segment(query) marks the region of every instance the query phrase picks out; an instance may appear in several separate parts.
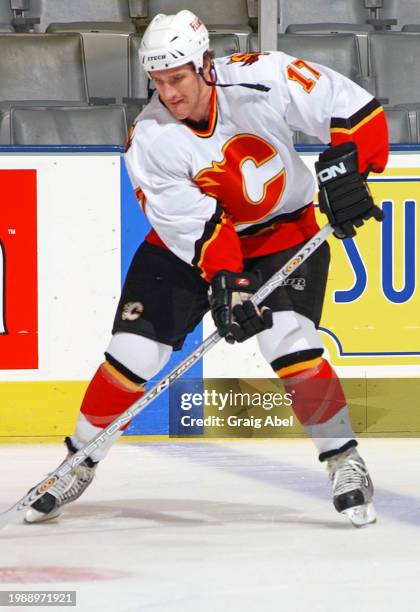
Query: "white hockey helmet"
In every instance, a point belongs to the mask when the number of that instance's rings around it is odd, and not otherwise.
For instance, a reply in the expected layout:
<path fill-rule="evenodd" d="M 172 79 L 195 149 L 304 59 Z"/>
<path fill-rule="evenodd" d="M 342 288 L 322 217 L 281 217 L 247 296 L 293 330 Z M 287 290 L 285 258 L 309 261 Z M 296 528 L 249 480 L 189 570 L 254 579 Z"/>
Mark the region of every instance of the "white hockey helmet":
<path fill-rule="evenodd" d="M 188 10 L 182 10 L 174 15 L 159 14 L 154 17 L 145 32 L 142 39 L 139 53 L 141 62 L 146 72 L 169 69 L 193 62 L 197 73 L 203 66 L 203 56 L 205 51 L 209 49 L 209 35 L 207 29 L 203 23 L 195 14 Z"/>

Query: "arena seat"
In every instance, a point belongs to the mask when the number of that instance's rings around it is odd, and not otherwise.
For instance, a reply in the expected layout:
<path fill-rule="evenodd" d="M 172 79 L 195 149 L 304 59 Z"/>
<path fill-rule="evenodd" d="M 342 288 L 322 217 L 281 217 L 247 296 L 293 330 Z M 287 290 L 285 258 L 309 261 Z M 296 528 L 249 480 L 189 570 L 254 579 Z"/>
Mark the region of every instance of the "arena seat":
<path fill-rule="evenodd" d="M 249 8 L 246 0 L 214 0 L 210 3 L 206 0 L 148 0 L 148 14 L 150 19 L 159 13 L 168 13 L 172 14 L 184 9 L 190 10 L 196 14 L 209 26 L 214 23 L 222 23 L 226 25 L 248 24 L 249 14 Z"/>
<path fill-rule="evenodd" d="M 214 50 L 216 57 L 222 57 L 241 52 L 239 40 L 237 36 L 233 34 L 210 34 L 210 48 Z"/>
<path fill-rule="evenodd" d="M 121 102 L 122 98 L 127 95 L 128 87 L 128 48 L 127 43 L 129 34 L 136 31 L 136 27 L 130 16 L 129 0 L 71 0 L 31 0 L 29 15 L 37 15 L 40 19 L 40 26 L 34 26 L 36 30 L 50 33 L 65 32 L 79 32 L 83 36 L 88 84 L 91 98 Z"/>
<path fill-rule="evenodd" d="M 375 88 L 377 97 L 391 106 L 409 103 L 420 103 L 420 95 L 419 68 L 420 62 L 420 33 L 400 32 L 374 32 L 369 35 L 369 67 L 370 73 L 375 79 Z"/>
<path fill-rule="evenodd" d="M 88 107 L 87 103 L 85 102 L 55 100 L 18 100 L 14 101 L 0 102 L 0 145 L 6 145 L 10 144 L 10 121 L 11 109 L 14 107 L 34 107 L 69 106 L 73 107 L 75 106 Z"/>
<path fill-rule="evenodd" d="M 280 0 L 279 9 L 279 32 L 285 32 L 288 26 L 295 24 L 317 24 L 321 23 L 328 24 L 333 23 L 348 24 L 351 26 L 354 24 L 365 24 L 370 15 L 362 0 L 321 0 L 313 0 L 310 2 L 301 2 L 294 0 Z"/>
<path fill-rule="evenodd" d="M 245 25 L 241 26 L 237 26 L 217 24 L 211 24 L 208 28 L 211 41 L 220 36 L 225 36 L 229 35 L 235 38 L 235 50 L 230 53 L 239 52 L 244 53 L 248 51 L 249 43 L 249 38 L 252 32 L 251 27 Z M 213 47 L 216 51 L 215 47 L 213 42 Z"/>
<path fill-rule="evenodd" d="M 290 55 L 327 66 L 343 74 L 360 85 L 364 85 L 364 80 L 362 72 L 360 54 L 356 36 L 352 34 L 323 34 L 319 35 L 281 34 L 278 37 L 278 50 L 282 51 Z M 258 51 L 258 40 L 256 36 L 251 36 L 251 51 Z"/>
<path fill-rule="evenodd" d="M 287 26 L 285 33 L 290 34 L 324 34 L 329 33 L 333 34 L 342 33 L 362 33 L 375 30 L 373 26 L 369 24 L 331 22 L 329 23 L 314 23 L 292 24 Z"/>
<path fill-rule="evenodd" d="M 337 34 L 350 33 L 356 35 L 360 52 L 362 72 L 365 79 L 366 87 L 371 91 L 373 86 L 368 79 L 368 33 L 375 30 L 372 24 L 356 24 L 338 23 L 327 23 L 297 24 L 289 25 L 286 29 L 286 34 Z"/>
<path fill-rule="evenodd" d="M 416 144 L 420 144 L 420 106 L 419 106 L 416 111 L 416 121 L 415 138 L 415 142 Z"/>
<path fill-rule="evenodd" d="M 130 22 L 129 0 L 30 0 L 30 10 L 26 12 L 26 16 L 31 17 L 39 17 L 40 21 L 39 25 L 34 26 L 35 31 L 41 32 L 45 32 L 50 24 L 54 23 L 81 22 Z"/>
<path fill-rule="evenodd" d="M 409 144 L 418 142 L 416 132 L 412 128 L 410 118 L 410 114 L 409 110 L 402 108 L 389 108 L 385 107 L 385 112 L 387 119 L 389 134 L 389 140 L 391 144 Z"/>
<path fill-rule="evenodd" d="M 20 145 L 124 145 L 127 138 L 127 124 L 124 105 L 109 105 L 105 106 L 73 107 L 12 107 L 11 112 L 11 144 Z"/>
<path fill-rule="evenodd" d="M 125 34 L 134 33 L 136 30 L 135 26 L 131 21 L 119 22 L 99 22 L 93 21 L 91 22 L 81 22 L 51 23 L 47 28 L 47 33 L 68 32 L 77 32 L 100 33 L 104 34 L 108 33 Z"/>
<path fill-rule="evenodd" d="M 397 19 L 397 29 L 402 29 L 404 25 L 420 23 L 420 2 L 417 0 L 383 0 L 383 5 L 381 11 L 382 18 L 387 19 Z"/>
<path fill-rule="evenodd" d="M 91 98 L 107 98 L 121 103 L 123 97 L 128 95 L 128 38 L 130 34 L 136 32 L 135 24 L 129 21 L 126 22 L 85 22 L 51 23 L 47 29 L 47 33 L 68 32 L 79 32 L 83 38 L 89 94 Z"/>
<path fill-rule="evenodd" d="M 0 144 L 10 144 L 10 107 L 18 105 L 76 105 L 87 106 L 89 102 L 82 38 L 80 34 L 0 34 Z"/>
<path fill-rule="evenodd" d="M 0 101 L 21 100 L 48 100 L 83 101 L 88 103 L 89 97 L 86 75 L 82 36 L 78 34 L 0 34 Z"/>
<path fill-rule="evenodd" d="M 401 29 L 402 32 L 420 32 L 420 23 L 418 24 L 410 24 L 404 25 Z"/>
<path fill-rule="evenodd" d="M 3 1 L 4 2 L 0 2 L 0 32 L 15 32 L 12 22 L 13 14 L 10 5 L 9 1 Z"/>

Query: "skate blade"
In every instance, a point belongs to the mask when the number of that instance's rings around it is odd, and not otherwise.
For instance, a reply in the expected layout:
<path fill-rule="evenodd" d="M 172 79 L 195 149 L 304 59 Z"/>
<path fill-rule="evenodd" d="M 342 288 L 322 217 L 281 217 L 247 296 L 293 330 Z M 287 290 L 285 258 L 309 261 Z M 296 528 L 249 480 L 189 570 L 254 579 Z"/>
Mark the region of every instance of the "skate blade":
<path fill-rule="evenodd" d="M 362 527 L 369 524 L 376 522 L 376 514 L 374 506 L 372 502 L 362 505 L 352 507 L 342 511 L 341 514 L 344 514 L 351 522 L 355 527 Z"/>
<path fill-rule="evenodd" d="M 32 524 L 50 521 L 51 520 L 59 516 L 62 511 L 62 507 L 56 510 L 49 513 L 42 513 L 31 507 L 27 512 L 24 518 L 24 523 L 28 524 Z"/>

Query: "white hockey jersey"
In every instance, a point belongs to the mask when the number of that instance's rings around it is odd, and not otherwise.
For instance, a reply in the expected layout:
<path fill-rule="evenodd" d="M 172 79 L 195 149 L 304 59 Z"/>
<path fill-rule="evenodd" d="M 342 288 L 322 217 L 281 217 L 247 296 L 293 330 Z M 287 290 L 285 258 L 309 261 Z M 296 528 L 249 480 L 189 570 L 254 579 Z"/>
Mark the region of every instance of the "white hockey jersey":
<path fill-rule="evenodd" d="M 241 270 L 243 258 L 266 254 L 288 248 L 308 239 L 318 230 L 312 204 L 316 189 L 313 177 L 293 147 L 293 132 L 297 130 L 316 136 L 324 143 L 338 144 L 352 139 L 358 145 L 360 170 L 372 169 L 379 173 L 385 167 L 388 150 L 386 123 L 382 107 L 369 93 L 345 77 L 323 66 L 298 59 L 280 52 L 239 54 L 214 60 L 214 80 L 221 83 L 262 83 L 271 89 L 267 92 L 241 87 L 213 88 L 208 124 L 201 131 L 175 119 L 155 94 L 138 118 L 128 143 L 125 161 L 136 194 L 153 229 L 147 240 L 169 249 L 184 261 L 198 267 L 203 278 L 210 280 L 219 269 Z"/>

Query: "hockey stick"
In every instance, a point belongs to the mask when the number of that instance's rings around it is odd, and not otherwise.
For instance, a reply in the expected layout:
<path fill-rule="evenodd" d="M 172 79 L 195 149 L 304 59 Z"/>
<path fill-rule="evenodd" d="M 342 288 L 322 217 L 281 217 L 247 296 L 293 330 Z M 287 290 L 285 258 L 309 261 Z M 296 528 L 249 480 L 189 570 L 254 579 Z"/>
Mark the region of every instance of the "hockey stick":
<path fill-rule="evenodd" d="M 39 483 L 14 505 L 4 512 L 0 513 L 0 528 L 14 520 L 20 512 L 28 508 L 47 491 L 53 492 L 55 488 L 66 475 L 72 472 L 73 468 L 85 460 L 92 452 L 100 447 L 113 435 L 166 389 L 195 363 L 221 339 L 216 330 L 207 339 L 168 374 L 132 405 L 101 432 L 94 437 L 88 444 L 62 463 L 55 471 L 50 473 L 43 481 Z M 323 243 L 334 230 L 328 223 L 311 239 L 277 272 L 253 295 L 252 300 L 254 304 L 258 305 L 279 286 Z"/>

